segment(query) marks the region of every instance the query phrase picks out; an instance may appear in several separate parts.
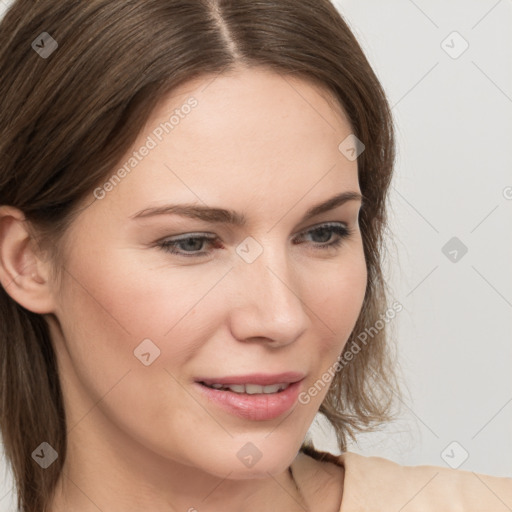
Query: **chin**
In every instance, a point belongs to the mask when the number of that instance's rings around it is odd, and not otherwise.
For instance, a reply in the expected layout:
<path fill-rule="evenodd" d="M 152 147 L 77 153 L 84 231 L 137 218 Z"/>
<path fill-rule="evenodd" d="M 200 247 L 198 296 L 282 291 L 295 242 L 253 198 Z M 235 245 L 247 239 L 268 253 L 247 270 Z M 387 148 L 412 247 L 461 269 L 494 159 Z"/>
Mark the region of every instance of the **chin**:
<path fill-rule="evenodd" d="M 213 453 L 216 451 L 210 451 L 210 458 L 206 462 L 204 456 L 199 465 L 208 467 L 207 471 L 220 477 L 225 477 L 229 474 L 229 479 L 239 480 L 248 479 L 262 479 L 281 474 L 288 468 L 295 458 L 300 447 L 300 440 L 292 444 L 284 439 L 277 438 L 271 441 L 272 436 L 258 440 L 255 436 L 248 437 L 243 435 L 243 439 L 233 439 L 231 446 L 220 446 L 221 453 Z"/>

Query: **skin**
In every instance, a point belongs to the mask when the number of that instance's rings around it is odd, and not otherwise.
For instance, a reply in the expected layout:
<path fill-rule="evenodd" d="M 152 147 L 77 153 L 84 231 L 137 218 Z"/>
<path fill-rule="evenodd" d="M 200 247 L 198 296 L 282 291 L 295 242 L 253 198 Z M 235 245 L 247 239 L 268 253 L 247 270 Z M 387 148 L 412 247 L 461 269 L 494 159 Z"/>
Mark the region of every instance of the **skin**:
<path fill-rule="evenodd" d="M 259 67 L 186 83 L 160 102 L 132 148 L 140 148 L 152 131 L 192 95 L 199 104 L 102 200 L 87 196 L 84 209 L 67 234 L 69 243 L 63 279 L 59 285 L 50 278 L 50 263 L 36 253 L 20 211 L 4 205 L 0 210 L 0 280 L 14 300 L 47 319 L 57 355 L 68 426 L 68 454 L 52 511 L 182 511 L 339 510 L 342 497 L 343 469 L 297 453 L 327 391 L 327 385 L 307 404 L 299 404 L 275 420 L 255 421 L 234 416 L 205 401 L 192 383 L 199 376 L 228 376 L 260 372 L 303 371 L 306 375 L 301 390 L 309 389 L 335 362 L 353 329 L 363 302 L 367 276 L 358 216 L 361 203 L 355 200 L 301 223 L 305 210 L 343 191 L 360 192 L 356 162 L 346 159 L 337 147 L 352 131 L 345 115 L 325 90 L 304 81 L 281 76 Z M 248 226 L 236 227 L 171 215 L 154 216 L 138 221 L 129 218 L 137 212 L 154 205 L 188 202 L 233 209 L 246 215 Z M 155 245 L 156 241 L 190 233 L 214 233 L 220 240 L 220 246 L 197 242 L 177 247 L 182 252 L 208 253 L 199 257 L 173 255 Z M 307 230 L 326 222 L 343 223 L 354 231 L 338 248 L 323 250 L 318 247 L 339 237 L 335 232 L 316 233 Z M 144 366 L 133 351 L 147 337 L 162 351 L 150 366 Z M 264 250 L 251 264 L 243 260 L 235 250 L 250 235 Z M 236 454 L 249 441 L 259 448 L 262 458 L 248 469 Z M 299 494 L 286 469 L 291 465 L 299 485 Z"/>

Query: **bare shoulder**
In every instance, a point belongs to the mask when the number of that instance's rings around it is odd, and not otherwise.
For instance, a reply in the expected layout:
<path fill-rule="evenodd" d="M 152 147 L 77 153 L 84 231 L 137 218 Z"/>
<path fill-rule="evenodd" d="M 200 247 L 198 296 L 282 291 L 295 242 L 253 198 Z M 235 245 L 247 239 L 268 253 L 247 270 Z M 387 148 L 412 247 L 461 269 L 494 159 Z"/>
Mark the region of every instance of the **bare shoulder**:
<path fill-rule="evenodd" d="M 297 483 L 302 494 L 313 512 L 317 506 L 323 511 L 339 511 L 341 504 L 343 492 L 344 472 L 344 467 L 326 460 L 319 460 L 300 452 L 292 465 L 292 470 Z"/>

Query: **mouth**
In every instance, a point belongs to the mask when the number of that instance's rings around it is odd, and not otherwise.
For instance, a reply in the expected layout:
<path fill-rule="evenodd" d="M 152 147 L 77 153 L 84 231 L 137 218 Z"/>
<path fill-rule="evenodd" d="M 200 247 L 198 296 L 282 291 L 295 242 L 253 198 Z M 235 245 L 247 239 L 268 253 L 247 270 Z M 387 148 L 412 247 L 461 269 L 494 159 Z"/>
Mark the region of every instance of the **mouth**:
<path fill-rule="evenodd" d="M 240 394 L 247 394 L 251 395 L 256 394 L 275 394 L 283 391 L 289 387 L 291 383 L 281 383 L 264 386 L 256 384 L 230 384 L 226 385 L 218 383 L 208 384 L 204 382 L 199 383 L 212 389 L 228 391 L 227 390 Z"/>
<path fill-rule="evenodd" d="M 273 375 L 265 375 L 261 374 L 247 376 L 197 379 L 194 383 L 201 395 L 207 399 L 208 404 L 213 404 L 225 411 L 244 419 L 255 420 L 270 420 L 278 417 L 290 409 L 296 404 L 302 382 L 305 378 L 304 374 L 290 372 L 285 374 Z"/>

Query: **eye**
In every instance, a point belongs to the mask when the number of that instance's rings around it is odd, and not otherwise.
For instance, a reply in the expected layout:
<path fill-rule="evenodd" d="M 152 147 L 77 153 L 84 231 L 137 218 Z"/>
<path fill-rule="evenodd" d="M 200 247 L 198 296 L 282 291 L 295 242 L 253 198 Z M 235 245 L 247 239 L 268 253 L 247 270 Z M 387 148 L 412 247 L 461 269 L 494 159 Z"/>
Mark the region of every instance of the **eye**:
<path fill-rule="evenodd" d="M 206 242 L 215 248 L 223 248 L 221 241 L 216 235 L 199 234 L 176 237 L 157 243 L 157 246 L 169 253 L 187 257 L 202 257 L 208 255 L 211 251 L 201 251 Z M 315 249 L 324 250 L 339 247 L 344 239 L 349 237 L 354 232 L 347 226 L 341 223 L 327 223 L 309 230 L 300 235 L 296 238 L 302 239 L 308 236 L 318 237 L 323 240 L 316 243 L 312 243 Z M 330 239 L 334 236 L 334 240 Z"/>
<path fill-rule="evenodd" d="M 320 239 L 324 239 L 321 242 L 314 244 L 317 249 L 323 250 L 340 247 L 344 239 L 352 235 L 352 230 L 345 225 L 340 223 L 328 223 L 309 230 L 299 237 L 301 238 L 305 235 L 319 236 Z M 334 233 L 335 236 L 334 240 L 329 241 Z"/>
<path fill-rule="evenodd" d="M 206 241 L 207 242 L 212 245 L 216 245 L 216 248 L 222 248 L 219 239 L 214 235 L 202 235 L 198 234 L 194 237 L 189 235 L 178 238 L 171 239 L 158 243 L 158 246 L 167 252 L 187 257 L 197 257 L 206 255 L 209 251 L 194 252 L 201 249 Z M 177 249 L 182 249 L 181 251 Z"/>

